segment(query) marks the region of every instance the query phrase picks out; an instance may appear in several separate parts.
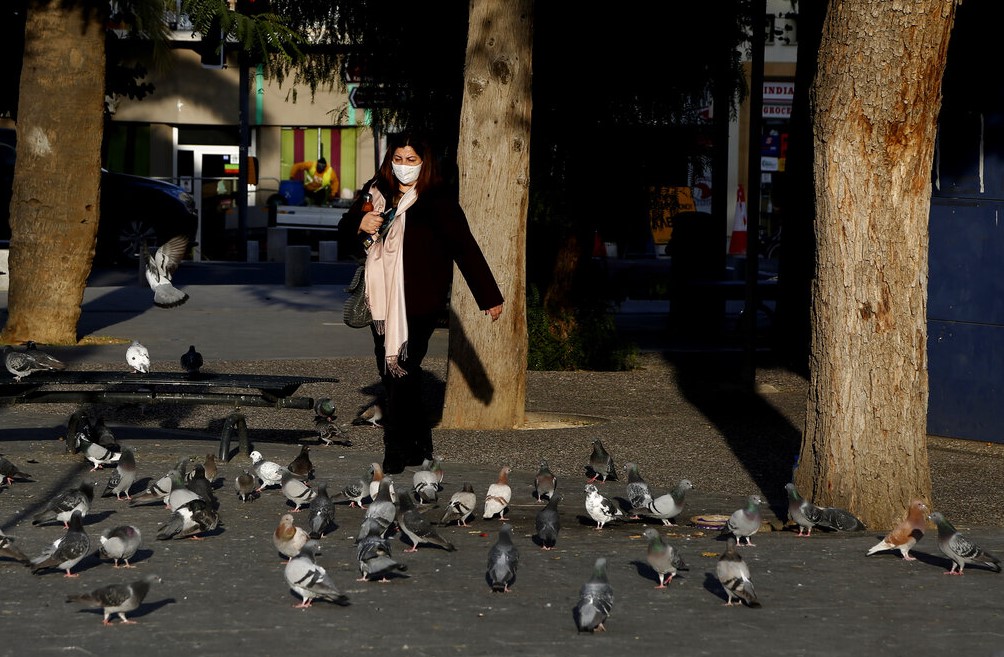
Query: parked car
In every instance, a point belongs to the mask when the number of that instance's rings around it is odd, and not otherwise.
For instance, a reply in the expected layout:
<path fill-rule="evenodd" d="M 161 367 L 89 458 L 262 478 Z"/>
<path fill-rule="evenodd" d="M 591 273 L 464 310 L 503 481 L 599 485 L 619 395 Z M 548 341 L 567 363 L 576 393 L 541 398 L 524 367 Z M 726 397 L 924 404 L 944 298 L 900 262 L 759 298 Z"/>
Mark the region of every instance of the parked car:
<path fill-rule="evenodd" d="M 101 173 L 101 209 L 96 248 L 95 261 L 102 264 L 135 262 L 144 241 L 151 250 L 178 234 L 186 234 L 194 242 L 198 226 L 195 198 L 181 187 L 162 180 L 110 172 L 103 169 Z M 11 235 L 9 216 L 16 152 L 16 132 L 11 129 L 0 129 L 0 237 L 0 241 L 9 240 Z"/>

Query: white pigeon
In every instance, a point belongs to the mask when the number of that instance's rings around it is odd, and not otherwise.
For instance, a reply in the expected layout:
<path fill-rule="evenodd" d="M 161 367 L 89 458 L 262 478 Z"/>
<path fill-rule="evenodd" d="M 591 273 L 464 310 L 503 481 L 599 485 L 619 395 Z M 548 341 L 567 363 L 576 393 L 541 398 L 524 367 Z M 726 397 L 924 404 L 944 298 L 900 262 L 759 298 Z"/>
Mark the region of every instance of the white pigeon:
<path fill-rule="evenodd" d="M 256 450 L 251 452 L 250 456 L 254 473 L 262 483 L 257 489 L 259 492 L 265 488 L 272 486 L 280 486 L 282 482 L 282 475 L 285 468 L 277 463 L 265 459 L 261 452 Z"/>
<path fill-rule="evenodd" d="M 431 468 L 432 460 L 426 459 L 418 470 L 413 474 L 413 488 L 415 495 L 421 504 L 431 504 L 437 502 L 439 487 L 438 478 Z"/>
<path fill-rule="evenodd" d="M 133 340 L 126 351 L 126 361 L 129 366 L 133 368 L 133 373 L 148 373 L 150 369 L 150 358 L 148 349 L 137 340 Z"/>
<path fill-rule="evenodd" d="M 151 257 L 148 253 L 144 244 L 144 252 L 146 256 L 146 278 L 154 294 L 154 304 L 159 307 L 168 308 L 179 306 L 186 302 L 189 298 L 188 294 L 174 287 L 172 277 L 183 259 L 187 250 L 189 242 L 188 237 L 184 235 L 179 235 L 162 244 Z"/>
<path fill-rule="evenodd" d="M 593 484 L 587 484 L 585 487 L 586 496 L 585 503 L 585 507 L 589 515 L 597 524 L 596 530 L 601 530 L 605 524 L 615 519 L 623 516 L 623 512 L 613 501 L 599 493 L 597 487 Z"/>
<path fill-rule="evenodd" d="M 509 505 L 511 499 L 512 491 L 508 480 L 511 469 L 509 466 L 505 466 L 500 469 L 497 481 L 491 484 L 486 493 L 484 504 L 483 519 L 489 519 L 498 515 L 502 521 L 506 521 L 505 512 Z"/>

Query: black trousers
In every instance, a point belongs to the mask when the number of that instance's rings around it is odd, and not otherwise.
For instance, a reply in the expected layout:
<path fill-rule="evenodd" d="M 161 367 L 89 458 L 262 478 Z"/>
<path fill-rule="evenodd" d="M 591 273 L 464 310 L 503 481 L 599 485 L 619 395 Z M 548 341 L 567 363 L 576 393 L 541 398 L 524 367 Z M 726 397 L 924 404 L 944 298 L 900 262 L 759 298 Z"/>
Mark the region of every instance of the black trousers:
<path fill-rule="evenodd" d="M 392 474 L 401 471 L 405 465 L 420 465 L 424 459 L 431 458 L 433 449 L 431 425 L 423 400 L 423 372 L 421 364 L 428 351 L 429 342 L 437 323 L 437 316 L 408 316 L 407 359 L 398 362 L 407 373 L 402 378 L 388 374 L 385 359 L 384 335 L 379 334 L 370 326 L 374 339 L 376 363 L 386 392 L 384 412 L 384 443 L 385 449 L 384 470 Z"/>

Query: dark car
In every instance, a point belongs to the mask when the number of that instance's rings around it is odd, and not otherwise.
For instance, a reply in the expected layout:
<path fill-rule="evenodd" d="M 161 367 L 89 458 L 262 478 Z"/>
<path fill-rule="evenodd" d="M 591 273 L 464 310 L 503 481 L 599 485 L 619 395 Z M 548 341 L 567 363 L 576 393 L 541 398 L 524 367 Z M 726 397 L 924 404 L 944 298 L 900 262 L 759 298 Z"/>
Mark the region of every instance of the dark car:
<path fill-rule="evenodd" d="M 96 262 L 107 264 L 135 261 L 144 242 L 152 249 L 179 234 L 186 234 L 194 242 L 198 226 L 198 219 L 194 197 L 181 187 L 161 180 L 101 170 L 101 206 L 95 258 Z M 0 129 L 0 237 L 0 241 L 10 240 L 9 213 L 15 162 L 16 132 L 10 129 Z"/>

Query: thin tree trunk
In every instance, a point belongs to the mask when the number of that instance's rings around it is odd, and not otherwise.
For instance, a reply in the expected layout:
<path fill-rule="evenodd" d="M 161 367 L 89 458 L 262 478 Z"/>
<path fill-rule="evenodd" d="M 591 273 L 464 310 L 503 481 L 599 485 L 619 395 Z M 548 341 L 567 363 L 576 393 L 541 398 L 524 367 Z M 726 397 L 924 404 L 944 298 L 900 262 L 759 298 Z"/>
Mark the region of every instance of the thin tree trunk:
<path fill-rule="evenodd" d="M 489 0 L 472 0 L 459 142 L 460 198 L 471 223 L 472 230 L 483 250 L 505 296 L 504 312 L 498 322 L 492 322 L 479 311 L 460 274 L 456 272 L 451 300 L 449 363 L 444 410 L 441 426 L 453 428 L 510 428 L 525 423 L 527 348 L 525 300 L 525 253 L 528 200 L 531 96 L 532 0 L 518 0 L 500 3 Z"/>
<path fill-rule="evenodd" d="M 817 265 L 813 287 L 811 372 L 805 431 L 796 483 L 819 503 L 849 507 L 873 528 L 890 527 L 902 518 L 911 498 L 931 499 L 931 483 L 926 442 L 927 399 L 926 318 L 930 177 L 943 74 L 955 8 L 955 0 L 833 0 L 825 21 L 817 77 L 813 88 L 816 201 Z"/>
<path fill-rule="evenodd" d="M 84 9 L 65 9 L 60 2 L 32 4 L 28 13 L 17 126 L 17 159 L 11 206 L 9 316 L 0 338 L 4 342 L 34 341 L 51 344 L 75 344 L 81 303 L 94 252 L 99 213 L 100 157 L 103 126 L 106 3 L 96 2 Z"/>

